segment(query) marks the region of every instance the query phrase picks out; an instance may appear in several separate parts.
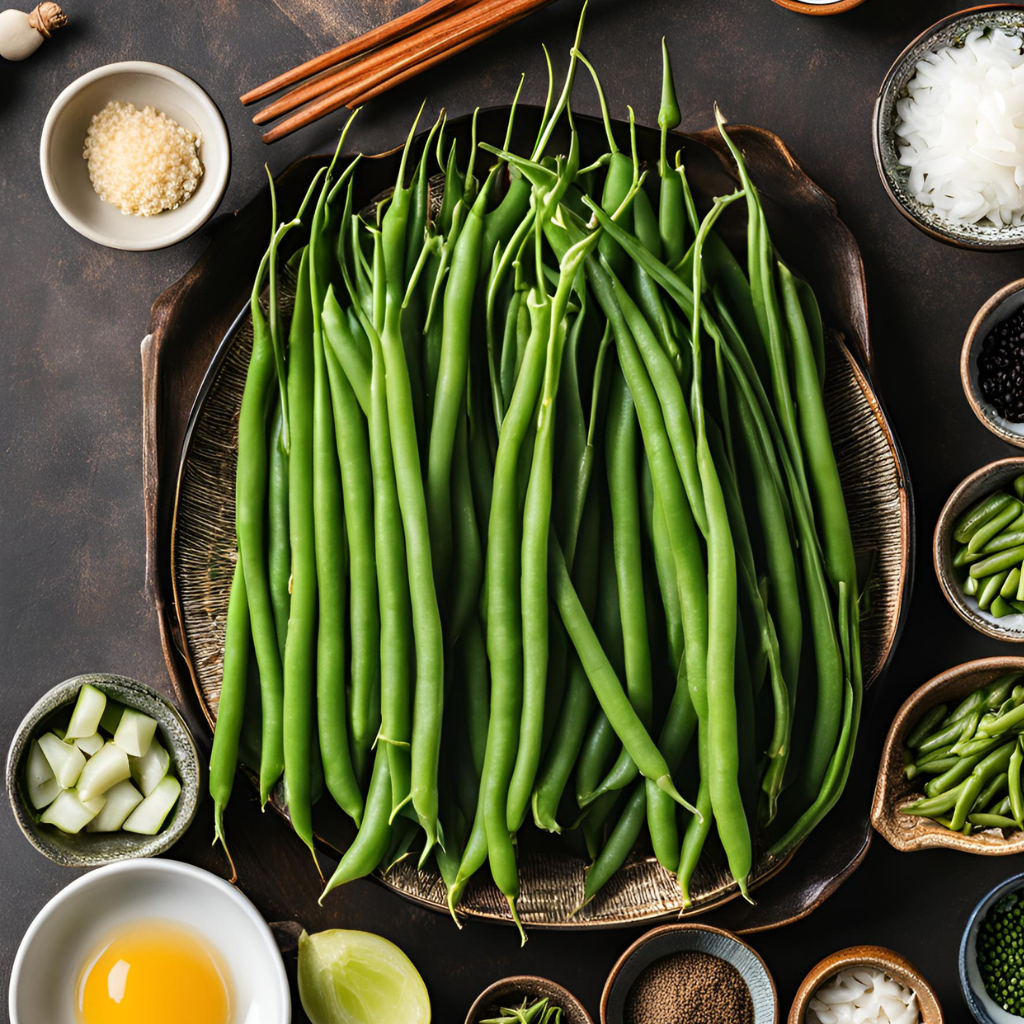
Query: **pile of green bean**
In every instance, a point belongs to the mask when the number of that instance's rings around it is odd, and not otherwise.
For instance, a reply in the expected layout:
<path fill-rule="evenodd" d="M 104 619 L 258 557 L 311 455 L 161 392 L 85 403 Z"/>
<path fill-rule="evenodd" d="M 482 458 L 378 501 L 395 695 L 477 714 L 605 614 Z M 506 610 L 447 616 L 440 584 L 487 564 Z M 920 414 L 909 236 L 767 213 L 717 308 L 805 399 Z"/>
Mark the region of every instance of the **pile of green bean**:
<path fill-rule="evenodd" d="M 1024 829 L 1024 802 L 1021 775 L 1024 758 L 1024 686 L 1021 673 L 1012 673 L 999 678 L 965 698 L 952 712 L 943 704 L 927 711 L 909 735 L 903 754 L 907 779 L 928 776 L 923 797 L 901 808 L 899 813 L 932 818 L 947 828 L 967 834 L 980 828 Z"/>
<path fill-rule="evenodd" d="M 258 675 L 262 707 L 260 787 L 264 802 L 281 776 L 294 829 L 313 850 L 312 807 L 319 782 L 359 828 L 325 891 L 418 851 L 420 865 L 435 858 L 455 910 L 467 883 L 486 861 L 518 924 L 517 839 L 529 819 L 590 857 L 585 899 L 592 899 L 641 841 L 678 877 L 684 898 L 714 826 L 731 873 L 745 896 L 758 834 L 762 851 L 785 852 L 807 835 L 837 801 L 850 770 L 861 704 L 858 592 L 852 540 L 823 405 L 824 340 L 814 292 L 781 262 L 741 155 L 719 119 L 742 185 L 699 217 L 681 159 L 669 160 L 669 131 L 681 120 L 665 50 L 660 161 L 648 170 L 616 145 L 604 96 L 576 37 L 563 90 L 549 100 L 531 153 L 511 153 L 513 105 L 503 146 L 475 140 L 464 166 L 439 119 L 420 146 L 411 130 L 393 193 L 369 215 L 352 211 L 357 160 L 319 175 L 296 218 L 276 228 L 252 292 L 253 350 L 240 416 L 236 502 L 239 556 L 227 619 L 223 687 L 210 774 L 219 839 L 234 772 L 251 660 Z M 579 68 L 594 78 L 609 149 L 584 167 L 569 104 Z M 290 259 L 297 296 L 286 338 L 278 311 L 278 247 L 301 220 L 309 239 Z M 748 249 L 744 268 L 716 234 L 715 223 L 730 207 L 746 210 Z M 553 132 L 565 120 L 572 135 L 567 153 L 549 154 Z M 430 210 L 434 158 L 445 174 L 440 209 Z M 259 299 L 269 279 L 269 316 Z"/>
<path fill-rule="evenodd" d="M 983 499 L 967 510 L 955 524 L 953 566 L 961 572 L 961 585 L 964 593 L 976 599 L 979 609 L 990 612 L 996 618 L 1024 612 L 1024 495 L 1024 474 L 1013 480 L 1013 493 L 1001 490 Z"/>

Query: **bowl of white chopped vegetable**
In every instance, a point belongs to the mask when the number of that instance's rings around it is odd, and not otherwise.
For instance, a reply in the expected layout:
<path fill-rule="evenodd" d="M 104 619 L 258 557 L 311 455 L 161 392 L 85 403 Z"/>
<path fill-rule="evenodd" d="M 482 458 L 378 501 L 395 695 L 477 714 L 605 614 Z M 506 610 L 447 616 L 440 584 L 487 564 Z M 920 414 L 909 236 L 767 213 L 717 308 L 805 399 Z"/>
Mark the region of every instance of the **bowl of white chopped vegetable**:
<path fill-rule="evenodd" d="M 109 247 L 137 251 L 158 249 L 177 243 L 197 231 L 217 209 L 226 188 L 230 169 L 230 144 L 223 118 L 213 101 L 196 83 L 176 70 L 155 62 L 127 61 L 100 67 L 76 79 L 61 92 L 46 115 L 40 142 L 40 165 L 44 186 L 55 209 L 70 226 L 89 239 Z"/>
<path fill-rule="evenodd" d="M 858 1024 L 863 1021 L 878 1024 L 943 1024 L 944 1016 L 934 990 L 907 959 L 895 951 L 883 947 L 864 945 L 841 950 L 825 958 L 811 970 L 801 985 L 789 1014 L 787 1024 Z"/>
<path fill-rule="evenodd" d="M 71 867 L 91 867 L 129 858 L 153 856 L 169 849 L 190 825 L 198 804 L 200 773 L 199 755 L 187 726 L 171 702 L 149 687 L 122 676 L 93 674 L 74 677 L 49 690 L 28 712 L 15 734 L 8 755 L 6 778 L 8 796 L 20 829 L 36 848 L 56 863 Z"/>
<path fill-rule="evenodd" d="M 873 129 L 874 156 L 884 187 L 895 206 L 913 224 L 936 239 L 967 249 L 994 251 L 1024 248 L 1024 49 L 1024 6 L 1007 4 L 978 7 L 945 17 L 919 36 L 901 53 L 884 79 L 875 107 Z"/>

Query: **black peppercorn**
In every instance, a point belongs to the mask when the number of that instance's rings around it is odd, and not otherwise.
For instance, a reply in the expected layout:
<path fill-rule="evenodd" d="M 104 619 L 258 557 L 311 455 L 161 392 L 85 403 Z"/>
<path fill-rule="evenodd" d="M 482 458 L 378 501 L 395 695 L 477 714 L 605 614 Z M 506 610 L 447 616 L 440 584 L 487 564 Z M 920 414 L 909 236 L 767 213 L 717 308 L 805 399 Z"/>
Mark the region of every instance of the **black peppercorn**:
<path fill-rule="evenodd" d="M 978 356 L 978 380 L 983 399 L 993 406 L 999 415 L 1012 422 L 1024 422 L 1024 306 L 1010 317 L 994 327 L 983 340 L 981 351 Z"/>

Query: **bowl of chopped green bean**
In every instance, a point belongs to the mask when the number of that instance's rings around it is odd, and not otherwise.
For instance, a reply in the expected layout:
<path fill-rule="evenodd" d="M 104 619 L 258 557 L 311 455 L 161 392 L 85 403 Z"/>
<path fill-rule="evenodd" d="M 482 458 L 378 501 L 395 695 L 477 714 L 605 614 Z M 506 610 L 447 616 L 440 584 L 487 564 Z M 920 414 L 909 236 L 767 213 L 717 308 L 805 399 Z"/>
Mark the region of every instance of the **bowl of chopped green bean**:
<path fill-rule="evenodd" d="M 935 529 L 933 547 L 935 571 L 946 599 L 961 618 L 978 631 L 992 638 L 1017 643 L 1024 641 L 1024 457 L 1013 457 L 993 462 L 972 473 L 955 489 L 943 508 Z"/>
<path fill-rule="evenodd" d="M 959 976 L 964 999 L 974 1019 L 981 1024 L 1010 1024 L 1024 1017 L 1024 896 L 1024 874 L 1017 874 L 997 886 L 978 903 L 970 917 L 962 939 L 959 954 Z"/>
<path fill-rule="evenodd" d="M 967 662 L 940 674 L 914 692 L 896 715 L 886 739 L 871 814 L 873 827 L 898 850 L 911 851 L 939 847 L 992 856 L 1024 852 L 1024 794 L 1022 790 L 1024 747 L 1024 657 L 997 657 Z"/>

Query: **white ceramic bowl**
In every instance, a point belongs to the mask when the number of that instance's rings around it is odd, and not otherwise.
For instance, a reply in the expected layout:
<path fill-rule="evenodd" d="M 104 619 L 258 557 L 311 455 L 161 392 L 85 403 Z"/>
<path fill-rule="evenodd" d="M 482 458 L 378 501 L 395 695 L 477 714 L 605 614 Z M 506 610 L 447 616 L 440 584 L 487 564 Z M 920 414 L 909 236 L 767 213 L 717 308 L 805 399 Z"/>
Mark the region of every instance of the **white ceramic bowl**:
<path fill-rule="evenodd" d="M 75 993 L 78 975 L 87 957 L 111 932 L 134 921 L 168 920 L 200 933 L 219 956 L 228 973 L 232 1004 L 231 1024 L 289 1024 L 291 1012 L 290 993 L 283 963 L 272 933 L 252 904 L 233 886 L 213 874 L 180 862 L 165 860 L 130 860 L 99 868 L 75 880 L 45 905 L 26 932 L 15 958 L 10 980 L 9 1011 L 11 1024 L 76 1024 Z"/>
<path fill-rule="evenodd" d="M 40 144 L 40 166 L 46 191 L 57 212 L 75 231 L 107 247 L 137 251 L 159 249 L 179 242 L 197 230 L 214 213 L 226 189 L 230 165 L 230 143 L 222 116 L 213 101 L 197 84 L 176 70 L 157 63 L 130 61 L 101 66 L 74 81 L 56 98 L 45 119 Z M 137 107 L 152 106 L 186 128 L 203 136 L 198 154 L 205 170 L 193 195 L 177 209 L 146 217 L 126 215 L 98 197 L 89 178 L 87 161 L 82 156 L 90 119 L 112 100 L 131 102 Z"/>

